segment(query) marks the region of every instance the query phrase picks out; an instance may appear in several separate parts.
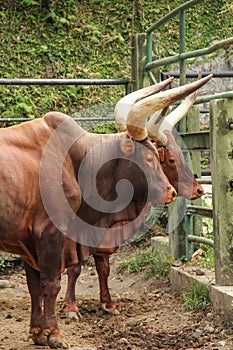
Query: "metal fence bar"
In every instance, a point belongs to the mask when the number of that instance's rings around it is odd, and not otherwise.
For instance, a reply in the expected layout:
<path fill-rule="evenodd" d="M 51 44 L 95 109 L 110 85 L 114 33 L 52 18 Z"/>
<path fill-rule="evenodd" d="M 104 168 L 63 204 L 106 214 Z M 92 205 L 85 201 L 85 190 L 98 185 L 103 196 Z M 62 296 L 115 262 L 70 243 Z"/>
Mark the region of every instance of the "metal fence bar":
<path fill-rule="evenodd" d="M 147 29 L 147 33 L 151 33 L 156 29 L 168 21 L 172 18 L 179 14 L 180 11 L 183 11 L 201 2 L 201 0 L 191 0 L 187 2 L 186 2 L 173 10 Z"/>
<path fill-rule="evenodd" d="M 127 95 L 130 91 L 130 88 L 131 80 L 127 78 L 111 79 L 21 79 L 15 78 L 13 79 L 3 78 L 1 79 L 0 80 L 0 85 L 26 85 L 24 86 L 31 85 L 125 85 L 125 92 Z"/>
<path fill-rule="evenodd" d="M 3 78 L 1 79 L 0 80 L 0 85 L 126 85 L 130 83 L 130 79 L 21 79 L 15 78 L 13 79 Z"/>
<path fill-rule="evenodd" d="M 189 242 L 193 242 L 202 243 L 212 247 L 214 247 L 214 241 L 212 239 L 208 239 L 203 237 L 191 235 L 188 235 L 187 238 Z"/>
<path fill-rule="evenodd" d="M 74 120 L 78 122 L 87 122 L 91 121 L 98 122 L 108 122 L 115 121 L 115 118 L 107 118 L 85 117 L 82 117 L 78 118 L 71 118 Z M 40 118 L 0 118 L 0 123 L 7 123 L 22 122 L 26 122 L 37 119 L 42 119 Z"/>
<path fill-rule="evenodd" d="M 210 184 L 211 186 L 212 182 L 212 179 L 197 178 L 196 177 L 196 181 L 201 184 Z"/>
<path fill-rule="evenodd" d="M 201 0 L 191 0 L 187 2 L 186 2 L 175 9 L 166 15 L 165 16 L 150 27 L 148 28 L 146 32 L 147 34 L 147 46 L 146 50 L 147 54 L 147 63 L 151 62 L 152 60 L 152 32 L 168 21 L 172 18 L 179 14 L 182 11 L 184 11 L 189 8 L 201 2 Z"/>
<path fill-rule="evenodd" d="M 225 92 L 212 95 L 209 95 L 197 98 L 194 103 L 195 104 L 199 104 L 208 102 L 212 100 L 223 99 L 232 99 L 233 97 L 233 91 L 227 91 L 229 92 Z"/>
<path fill-rule="evenodd" d="M 208 208 L 200 206 L 191 205 L 187 205 L 187 209 L 186 214 L 189 215 L 197 215 L 206 217 L 211 218 L 213 218 L 213 212 L 212 208 Z"/>
<path fill-rule="evenodd" d="M 202 77 L 209 76 L 207 75 L 212 74 L 213 76 L 213 78 L 222 78 L 233 77 L 233 71 L 218 72 L 214 72 L 214 71 L 212 72 L 202 72 Z M 180 73 L 170 72 L 161 72 L 161 80 L 165 80 L 166 79 L 170 76 L 172 76 L 175 78 L 180 78 Z M 186 78 L 196 78 L 198 77 L 198 73 L 186 73 Z"/>
<path fill-rule="evenodd" d="M 87 117 L 81 117 L 75 118 L 74 116 L 73 120 L 78 121 L 115 121 L 115 119 L 113 118 L 105 118 Z M 41 119 L 39 118 L 0 118 L 0 122 L 24 122 L 33 120 L 37 119 Z"/>
<path fill-rule="evenodd" d="M 146 68 L 147 70 L 161 66 L 170 64 L 178 62 L 181 58 L 183 60 L 196 57 L 207 55 L 212 53 L 220 49 L 233 44 L 233 37 L 226 39 L 218 42 L 206 48 L 183 53 L 154 61 L 150 62 L 146 64 Z"/>

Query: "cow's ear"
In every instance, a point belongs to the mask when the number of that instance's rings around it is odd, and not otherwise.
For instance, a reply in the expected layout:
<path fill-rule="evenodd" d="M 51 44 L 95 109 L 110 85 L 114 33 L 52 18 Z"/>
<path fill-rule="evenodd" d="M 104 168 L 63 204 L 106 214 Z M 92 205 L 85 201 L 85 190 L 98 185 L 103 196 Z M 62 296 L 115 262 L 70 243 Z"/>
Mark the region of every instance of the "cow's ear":
<path fill-rule="evenodd" d="M 128 156 L 134 153 L 135 148 L 134 143 L 131 139 L 127 138 L 123 138 L 125 139 L 122 139 L 120 145 L 121 151 L 122 151 L 124 155 Z"/>

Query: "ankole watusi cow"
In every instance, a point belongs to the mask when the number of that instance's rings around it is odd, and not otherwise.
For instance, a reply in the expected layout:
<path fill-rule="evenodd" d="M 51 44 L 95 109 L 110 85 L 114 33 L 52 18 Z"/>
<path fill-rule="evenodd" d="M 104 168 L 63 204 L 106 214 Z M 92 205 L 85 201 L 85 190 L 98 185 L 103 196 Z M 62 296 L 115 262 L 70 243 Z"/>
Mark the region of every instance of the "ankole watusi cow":
<path fill-rule="evenodd" d="M 184 158 L 181 150 L 176 143 L 172 133 L 172 129 L 187 113 L 193 104 L 197 95 L 197 90 L 191 94 L 175 109 L 168 115 L 164 118 L 164 111 L 158 110 L 150 119 L 146 126 L 149 135 L 154 141 L 159 153 L 160 162 L 164 172 L 170 182 L 174 187 L 179 195 L 183 195 L 188 199 L 195 199 L 201 197 L 203 190 L 201 186 L 196 180 L 188 166 Z M 66 315 L 71 318 L 77 318 L 82 316 L 76 303 L 75 292 L 76 282 L 81 272 L 82 263 L 87 260 L 90 255 L 93 255 L 99 280 L 100 300 L 102 308 L 108 312 L 114 313 L 118 313 L 115 306 L 112 301 L 108 286 L 108 277 L 110 272 L 109 255 L 116 251 L 117 247 L 103 250 L 83 245 L 77 244 L 78 256 L 79 263 L 70 267 L 66 271 L 68 278 L 68 283 L 65 297 L 64 308 Z M 122 98 L 117 104 L 115 108 L 115 115 L 118 125 L 121 130 L 127 130 L 127 116 L 135 102 L 158 92 L 171 82 L 173 78 L 170 78 L 165 81 L 132 93 Z M 208 76 L 203 82 L 207 82 L 212 76 Z M 143 130 L 141 138 L 145 137 Z"/>
<path fill-rule="evenodd" d="M 159 109 L 164 108 L 175 101 L 188 95 L 205 83 L 207 78 L 191 84 L 148 97 L 138 102 L 136 111 L 134 104 L 128 113 L 126 131 L 118 134 L 100 135 L 86 132 L 68 116 L 61 113 L 51 112 L 39 119 L 0 130 L 0 157 L 1 161 L 0 178 L 0 250 L 20 255 L 24 263 L 31 303 L 30 333 L 35 344 L 48 345 L 53 348 L 67 348 L 68 344 L 62 336 L 58 327 L 55 306 L 57 295 L 60 289 L 61 272 L 66 267 L 80 263 L 79 247 L 98 249 L 101 254 L 113 250 L 133 235 L 140 225 L 152 205 L 161 205 L 171 202 L 177 194 L 168 181 L 161 168 L 156 148 L 147 136 L 145 125 L 147 117 Z M 82 248 L 84 260 L 90 252 Z M 77 242 L 77 250 L 73 249 Z"/>

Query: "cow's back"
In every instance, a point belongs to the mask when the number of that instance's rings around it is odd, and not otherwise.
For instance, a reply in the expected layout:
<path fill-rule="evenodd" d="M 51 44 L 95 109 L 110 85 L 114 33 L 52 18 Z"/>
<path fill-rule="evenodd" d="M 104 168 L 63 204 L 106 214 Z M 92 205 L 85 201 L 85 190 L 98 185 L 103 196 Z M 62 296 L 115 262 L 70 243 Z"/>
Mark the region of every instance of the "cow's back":
<path fill-rule="evenodd" d="M 0 175 L 0 233 L 2 224 L 13 226 L 17 224 L 33 206 L 38 199 L 38 178 L 41 155 L 49 136 L 49 130 L 43 120 L 40 119 L 0 130 L 0 160 L 1 164 Z"/>

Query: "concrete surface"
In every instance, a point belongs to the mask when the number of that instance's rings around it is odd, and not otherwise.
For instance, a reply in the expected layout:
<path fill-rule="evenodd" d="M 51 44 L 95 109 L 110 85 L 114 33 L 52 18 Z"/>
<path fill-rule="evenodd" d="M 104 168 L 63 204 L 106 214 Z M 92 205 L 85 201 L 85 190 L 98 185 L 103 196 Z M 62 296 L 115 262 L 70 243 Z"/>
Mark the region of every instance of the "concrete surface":
<path fill-rule="evenodd" d="M 209 289 L 211 301 L 214 309 L 221 317 L 224 321 L 229 322 L 233 322 L 233 286 L 219 286 L 215 284 L 215 278 L 214 273 L 206 269 L 197 267 L 192 263 L 188 263 L 179 267 L 170 266 L 170 280 L 172 288 L 174 291 L 180 294 L 186 289 L 190 287 L 193 280 L 205 285 Z M 162 259 L 166 259 L 169 255 L 169 241 L 168 237 L 162 237 L 158 236 L 152 238 L 152 247 L 153 251 L 160 251 Z M 203 275 L 199 275 L 201 269 Z"/>

